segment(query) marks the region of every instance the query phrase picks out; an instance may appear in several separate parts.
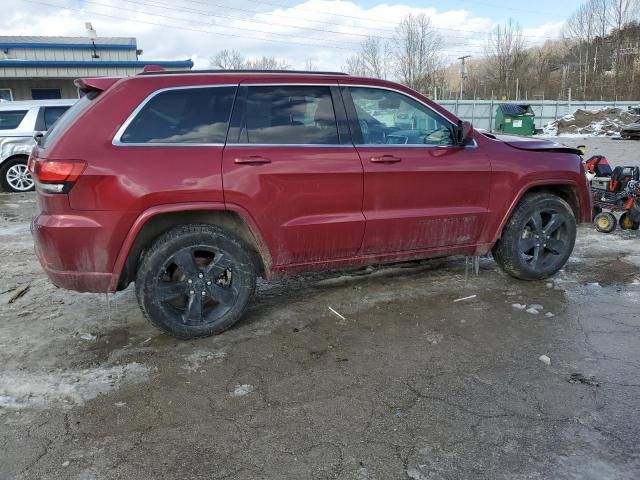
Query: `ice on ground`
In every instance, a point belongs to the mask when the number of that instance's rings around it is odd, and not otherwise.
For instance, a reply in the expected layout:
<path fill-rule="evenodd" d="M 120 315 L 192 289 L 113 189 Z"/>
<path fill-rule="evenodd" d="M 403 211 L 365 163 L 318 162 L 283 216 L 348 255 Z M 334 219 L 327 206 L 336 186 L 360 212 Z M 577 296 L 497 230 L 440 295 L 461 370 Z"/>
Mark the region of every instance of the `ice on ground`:
<path fill-rule="evenodd" d="M 145 380 L 149 374 L 149 368 L 141 364 L 135 362 L 125 365 L 121 365 L 105 368 L 96 368 L 81 370 L 56 371 L 49 373 L 31 373 L 19 371 L 0 372 L 0 408 L 20 409 L 25 408 L 37 408 L 41 409 L 55 406 L 70 407 L 83 404 L 101 394 L 117 389 L 122 385 L 139 383 Z"/>
<path fill-rule="evenodd" d="M 539 314 L 539 311 L 537 309 L 529 307 L 526 311 L 527 313 L 535 315 Z"/>
<path fill-rule="evenodd" d="M 185 357 L 186 364 L 181 367 L 185 370 L 192 372 L 199 371 L 202 366 L 206 363 L 213 361 L 219 362 L 226 357 L 226 352 L 222 351 L 210 351 L 200 350 L 190 354 Z"/>
<path fill-rule="evenodd" d="M 80 338 L 87 341 L 92 341 L 96 340 L 97 336 L 90 333 L 86 332 L 81 334 L 80 333 L 79 338 Z"/>
<path fill-rule="evenodd" d="M 544 309 L 543 305 L 537 304 L 533 304 L 529 306 L 529 307 L 536 310 L 542 310 Z"/>
<path fill-rule="evenodd" d="M 554 316 L 554 314 L 552 312 L 548 312 L 544 315 L 549 318 L 555 317 Z"/>
<path fill-rule="evenodd" d="M 523 310 L 526 309 L 526 304 L 521 304 L 516 303 L 512 304 L 512 307 L 519 310 Z"/>
<path fill-rule="evenodd" d="M 538 359 L 546 365 L 550 365 L 551 363 L 551 359 L 546 355 L 541 355 Z"/>
<path fill-rule="evenodd" d="M 237 397 L 244 396 L 250 393 L 254 390 L 254 386 L 253 386 L 249 384 L 243 384 L 241 385 L 236 385 L 235 389 L 234 390 L 231 394 L 232 397 Z"/>

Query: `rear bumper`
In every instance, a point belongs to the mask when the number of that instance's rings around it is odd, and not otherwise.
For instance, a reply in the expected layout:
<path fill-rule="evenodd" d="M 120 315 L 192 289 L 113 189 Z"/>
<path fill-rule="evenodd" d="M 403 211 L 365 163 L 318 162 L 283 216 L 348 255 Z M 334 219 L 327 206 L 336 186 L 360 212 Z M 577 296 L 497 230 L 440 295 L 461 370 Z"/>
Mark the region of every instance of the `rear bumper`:
<path fill-rule="evenodd" d="M 51 282 L 58 287 L 83 292 L 105 293 L 110 291 L 112 273 L 109 268 L 110 259 L 104 244 L 97 239 L 103 240 L 105 233 L 105 227 L 94 219 L 82 216 L 70 215 L 40 214 L 32 221 L 31 230 L 34 241 L 35 253 L 41 265 Z"/>

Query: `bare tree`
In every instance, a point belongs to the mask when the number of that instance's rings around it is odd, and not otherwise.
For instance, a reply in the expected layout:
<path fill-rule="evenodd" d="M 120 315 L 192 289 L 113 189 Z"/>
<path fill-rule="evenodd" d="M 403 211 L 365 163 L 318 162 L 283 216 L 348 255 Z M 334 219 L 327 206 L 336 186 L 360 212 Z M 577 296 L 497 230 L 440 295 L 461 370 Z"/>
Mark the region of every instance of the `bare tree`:
<path fill-rule="evenodd" d="M 264 56 L 259 58 L 245 60 L 244 64 L 244 68 L 251 70 L 284 70 L 289 68 L 289 64 L 284 60 L 273 57 L 268 57 Z"/>
<path fill-rule="evenodd" d="M 290 68 L 288 64 L 285 60 L 276 59 L 275 57 L 267 57 L 265 56 L 253 59 L 246 59 L 239 51 L 226 49 L 218 52 L 215 56 L 210 59 L 211 66 L 221 69 L 228 70 L 246 69 L 253 70 L 277 70 Z"/>
<path fill-rule="evenodd" d="M 395 76 L 399 78 L 401 82 L 412 88 L 425 92 L 429 90 L 433 84 L 433 76 L 440 66 L 440 58 L 439 51 L 442 46 L 442 40 L 435 30 L 429 17 L 422 13 L 417 15 L 410 14 L 404 17 L 396 29 L 395 39 L 396 49 L 395 53 L 394 72 Z"/>
<path fill-rule="evenodd" d="M 521 29 L 518 24 L 509 19 L 504 25 L 499 25 L 490 33 L 486 53 L 489 59 L 490 69 L 497 84 L 497 89 L 510 98 L 511 90 L 511 86 L 516 79 L 518 79 L 526 64 L 526 57 L 525 44 Z"/>
<path fill-rule="evenodd" d="M 571 16 L 566 23 L 565 36 L 571 41 L 577 43 L 579 81 L 579 85 L 584 99 L 586 99 L 587 93 L 588 80 L 590 71 L 590 52 L 594 38 L 598 29 L 598 12 L 600 0 L 590 0 L 581 5 Z"/>
<path fill-rule="evenodd" d="M 368 75 L 377 78 L 385 79 L 387 75 L 389 55 L 389 46 L 379 38 L 372 37 L 368 37 L 361 43 L 361 49 L 362 61 L 366 70 Z"/>
<path fill-rule="evenodd" d="M 358 52 L 358 53 L 348 57 L 345 63 L 342 67 L 343 71 L 352 75 L 359 76 L 367 76 L 368 74 L 363 57 L 362 52 Z"/>
<path fill-rule="evenodd" d="M 235 50 L 229 50 L 225 49 L 218 52 L 215 56 L 210 59 L 210 65 L 217 68 L 225 70 L 229 70 L 240 69 L 244 68 L 244 64 L 245 60 L 242 54 Z"/>
<path fill-rule="evenodd" d="M 305 65 L 304 69 L 307 71 L 316 71 L 319 69 L 311 58 L 309 58 L 305 61 Z"/>
<path fill-rule="evenodd" d="M 636 17 L 637 19 L 638 0 L 609 0 L 609 21 L 614 30 L 615 38 L 615 53 L 613 71 L 614 69 L 614 95 L 616 99 L 618 94 L 621 65 L 622 42 L 623 34 L 623 27 Z"/>

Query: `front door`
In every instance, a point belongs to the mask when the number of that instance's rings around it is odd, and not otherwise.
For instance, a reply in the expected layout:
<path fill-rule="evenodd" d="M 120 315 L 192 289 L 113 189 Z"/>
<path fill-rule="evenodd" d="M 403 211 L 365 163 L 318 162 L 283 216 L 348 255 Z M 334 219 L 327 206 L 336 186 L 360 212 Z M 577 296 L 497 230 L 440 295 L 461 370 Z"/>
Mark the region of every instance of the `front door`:
<path fill-rule="evenodd" d="M 477 242 L 488 208 L 490 188 L 490 161 L 476 145 L 464 147 L 453 145 L 451 122 L 424 104 L 398 91 L 371 87 L 344 87 L 343 91 L 357 147 L 365 171 L 363 210 L 366 220 L 366 229 L 361 254 L 375 254 L 468 245 Z"/>
<path fill-rule="evenodd" d="M 276 83 L 255 85 L 242 83 L 238 94 L 223 159 L 223 179 L 226 204 L 242 207 L 253 217 L 271 252 L 273 266 L 307 263 L 352 256 L 359 250 L 364 233 L 364 217 L 362 213 L 363 171 L 362 164 L 349 136 L 343 103 L 336 85 L 285 85 Z"/>

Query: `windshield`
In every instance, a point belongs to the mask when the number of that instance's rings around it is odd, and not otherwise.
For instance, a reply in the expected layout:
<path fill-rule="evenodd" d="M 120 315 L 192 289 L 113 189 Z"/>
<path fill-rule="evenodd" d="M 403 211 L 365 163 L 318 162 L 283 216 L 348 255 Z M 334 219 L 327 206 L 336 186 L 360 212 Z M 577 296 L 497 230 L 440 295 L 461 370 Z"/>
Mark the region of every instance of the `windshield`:
<path fill-rule="evenodd" d="M 57 120 L 44 136 L 40 142 L 40 146 L 46 146 L 55 140 L 78 116 L 88 108 L 92 101 L 97 97 L 100 92 L 92 91 L 82 97 Z"/>

